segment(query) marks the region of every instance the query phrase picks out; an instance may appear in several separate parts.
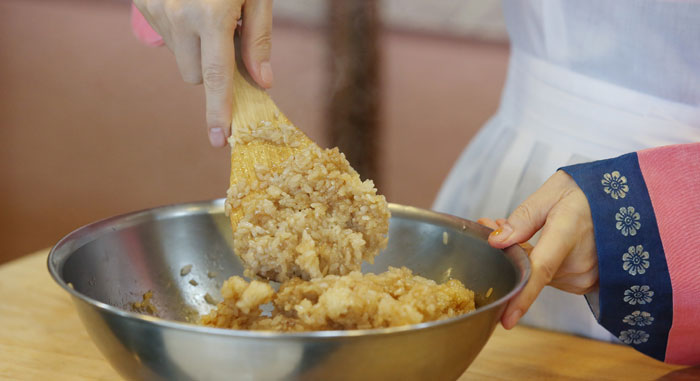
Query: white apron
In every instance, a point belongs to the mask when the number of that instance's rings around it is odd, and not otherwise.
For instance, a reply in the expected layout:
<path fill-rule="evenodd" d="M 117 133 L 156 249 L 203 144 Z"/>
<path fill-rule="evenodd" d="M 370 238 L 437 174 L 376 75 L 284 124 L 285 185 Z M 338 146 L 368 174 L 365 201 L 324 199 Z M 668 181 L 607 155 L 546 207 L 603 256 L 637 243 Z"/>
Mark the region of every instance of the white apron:
<path fill-rule="evenodd" d="M 651 147 L 700 141 L 700 4 L 688 5 L 665 1 L 549 0 L 536 1 L 508 0 L 503 3 L 512 46 L 507 80 L 498 112 L 481 130 L 461 155 L 445 182 L 434 204 L 434 209 L 474 220 L 482 217 L 505 218 L 561 166 L 611 157 Z M 606 340 L 615 339 L 595 321 L 584 298 L 547 287 L 521 321 L 525 324 Z M 649 27 L 649 18 L 653 15 L 658 25 Z"/>

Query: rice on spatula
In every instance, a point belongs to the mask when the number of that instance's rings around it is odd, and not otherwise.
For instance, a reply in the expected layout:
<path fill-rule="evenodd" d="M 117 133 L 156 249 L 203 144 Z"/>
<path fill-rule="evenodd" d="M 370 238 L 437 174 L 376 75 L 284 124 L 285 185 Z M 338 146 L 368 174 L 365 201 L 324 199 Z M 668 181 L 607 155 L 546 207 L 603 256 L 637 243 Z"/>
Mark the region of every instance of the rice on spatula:
<path fill-rule="evenodd" d="M 229 141 L 232 147 L 230 187 L 227 193 L 226 210 L 230 218 L 234 236 L 234 250 L 246 267 L 246 274 L 281 282 L 297 277 L 308 280 L 330 274 L 344 275 L 360 268 L 363 261 L 373 262 L 373 258 L 386 246 L 390 213 L 384 196 L 378 194 L 371 179 L 363 181 L 338 149 L 321 149 L 287 119 L 264 90 L 257 86 L 248 74 L 242 61 L 238 41 L 236 37 L 236 69 L 234 75 L 234 93 L 232 135 Z"/>

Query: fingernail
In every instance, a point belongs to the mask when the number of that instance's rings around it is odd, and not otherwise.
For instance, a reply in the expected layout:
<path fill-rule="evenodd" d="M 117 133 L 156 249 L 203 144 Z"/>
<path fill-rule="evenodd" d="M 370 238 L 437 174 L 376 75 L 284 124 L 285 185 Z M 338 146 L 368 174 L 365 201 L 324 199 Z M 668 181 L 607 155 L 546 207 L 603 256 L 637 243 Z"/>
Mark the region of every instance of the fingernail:
<path fill-rule="evenodd" d="M 522 311 L 519 309 L 514 310 L 516 311 L 511 312 L 509 316 L 506 319 L 506 324 L 505 329 L 510 329 L 514 327 L 522 316 Z"/>
<path fill-rule="evenodd" d="M 498 242 L 502 242 L 504 241 L 512 234 L 513 230 L 511 226 L 507 223 L 504 223 L 504 224 L 490 234 L 489 238 L 494 241 Z"/>
<path fill-rule="evenodd" d="M 261 63 L 260 68 L 261 78 L 267 88 L 272 86 L 273 79 L 273 75 L 271 65 L 269 62 L 266 61 Z"/>
<path fill-rule="evenodd" d="M 220 128 L 213 128 L 209 130 L 209 136 L 210 144 L 215 147 L 221 147 L 225 145 L 225 135 L 222 129 Z"/>

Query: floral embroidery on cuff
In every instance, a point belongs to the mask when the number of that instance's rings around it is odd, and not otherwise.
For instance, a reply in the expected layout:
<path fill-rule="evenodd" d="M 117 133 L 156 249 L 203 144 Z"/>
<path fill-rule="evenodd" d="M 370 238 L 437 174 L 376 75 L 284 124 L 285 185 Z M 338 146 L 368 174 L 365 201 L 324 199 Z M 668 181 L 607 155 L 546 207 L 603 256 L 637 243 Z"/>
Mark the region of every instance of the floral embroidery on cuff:
<path fill-rule="evenodd" d="M 625 198 L 626 194 L 629 190 L 629 186 L 627 184 L 627 180 L 625 176 L 621 176 L 618 171 L 613 171 L 610 173 L 605 173 L 601 182 L 603 186 L 603 191 L 608 194 L 614 199 L 616 200 L 619 198 Z"/>
<path fill-rule="evenodd" d="M 623 320 L 623 322 L 628 324 L 632 326 L 637 326 L 641 327 L 653 324 L 654 319 L 650 313 L 642 311 L 637 310 L 626 316 Z"/>
<path fill-rule="evenodd" d="M 649 253 L 644 250 L 642 245 L 630 246 L 627 252 L 622 255 L 623 265 L 623 269 L 631 275 L 644 274 L 650 265 L 649 258 Z"/>
<path fill-rule="evenodd" d="M 635 236 L 642 225 L 639 221 L 641 217 L 639 213 L 635 212 L 635 207 L 629 206 L 627 207 L 621 207 L 618 213 L 615 214 L 616 226 L 617 230 L 620 230 L 623 236 Z"/>
<path fill-rule="evenodd" d="M 639 330 L 629 329 L 621 332 L 619 338 L 623 343 L 628 344 L 639 344 L 647 342 L 649 335 L 645 331 Z"/>
<path fill-rule="evenodd" d="M 623 300 L 631 305 L 641 304 L 640 305 L 646 304 L 652 302 L 652 297 L 654 293 L 648 285 L 632 285 L 629 290 L 625 290 Z"/>

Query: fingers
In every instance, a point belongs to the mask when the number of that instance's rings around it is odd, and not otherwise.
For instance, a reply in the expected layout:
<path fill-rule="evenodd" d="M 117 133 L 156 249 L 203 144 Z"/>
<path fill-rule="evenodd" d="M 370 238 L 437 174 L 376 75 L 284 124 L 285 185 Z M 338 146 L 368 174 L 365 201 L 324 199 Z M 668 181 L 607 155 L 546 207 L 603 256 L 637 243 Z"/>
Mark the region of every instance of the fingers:
<path fill-rule="evenodd" d="M 524 251 L 525 249 L 526 254 L 529 256 L 534 248 L 530 243 L 526 242 L 524 243 L 520 243 L 519 245 Z"/>
<path fill-rule="evenodd" d="M 490 235 L 489 242 L 493 247 L 502 248 L 527 241 L 542 227 L 542 234 L 537 244 L 530 252 L 531 270 L 531 277 L 521 292 L 510 301 L 502 317 L 502 325 L 507 329 L 511 329 L 527 311 L 544 287 L 549 284 L 565 291 L 582 294 L 589 292 L 597 287 L 598 280 L 597 261 L 590 211 L 585 197 L 571 177 L 560 170 L 515 210 L 506 221 L 493 221 L 500 227 Z"/>
<path fill-rule="evenodd" d="M 566 190 L 569 184 L 564 177 L 568 177 L 568 175 L 560 171 L 551 177 L 534 193 L 527 198 L 523 203 L 519 205 L 502 225 L 490 235 L 489 242 L 493 247 L 502 248 L 527 241 L 543 226 L 550 211 L 555 204 L 559 201 Z"/>
<path fill-rule="evenodd" d="M 597 285 L 599 277 L 598 267 L 596 266 L 590 270 L 581 274 L 557 275 L 554 280 L 551 281 L 549 285 L 566 292 L 581 295 L 588 293 L 591 289 L 593 287 Z"/>
<path fill-rule="evenodd" d="M 222 29 L 206 30 L 201 33 L 201 55 L 202 79 L 205 88 L 206 102 L 206 117 L 210 142 L 213 147 L 223 147 L 226 143 L 226 138 L 230 133 L 230 128 L 232 116 L 233 73 L 235 62 L 233 36 L 235 20 Z"/>
<path fill-rule="evenodd" d="M 502 321 L 504 328 L 511 329 L 529 308 L 544 287 L 551 282 L 564 260 L 572 250 L 575 244 L 574 240 L 568 239 L 576 232 L 576 220 L 567 218 L 563 215 L 557 215 L 548 221 L 537 244 L 530 255 L 531 265 L 531 276 L 528 282 L 520 293 L 510 301 L 503 316 Z"/>
<path fill-rule="evenodd" d="M 242 30 L 241 32 L 243 61 L 248 71 L 256 82 L 263 88 L 271 88 L 273 81 L 273 75 L 270 63 L 271 51 L 272 13 L 272 0 L 247 0 L 244 6 Z"/>
<path fill-rule="evenodd" d="M 501 219 L 493 220 L 489 218 L 480 218 L 476 222 L 487 227 L 491 229 L 497 229 L 505 223 L 506 219 Z M 526 253 L 529 255 L 533 249 L 532 245 L 526 242 L 518 244 L 526 251 Z"/>
<path fill-rule="evenodd" d="M 150 24 L 163 38 L 166 44 L 175 54 L 178 67 L 184 81 L 195 84 L 204 83 L 206 99 L 206 117 L 210 143 L 217 148 L 226 145 L 226 137 L 230 135 L 231 114 L 233 93 L 233 76 L 235 61 L 235 50 L 233 40 L 233 34 L 240 17 L 244 0 L 219 0 L 197 1 L 175 0 L 135 0 L 135 4 Z M 249 48 L 256 60 L 263 60 L 269 62 L 269 40 L 271 25 L 271 0 L 250 0 L 246 14 L 249 19 L 250 35 L 256 43 L 254 48 Z M 268 66 L 267 70 L 258 70 L 258 77 L 268 79 L 264 83 L 271 84 L 271 73 Z"/>
<path fill-rule="evenodd" d="M 151 27 L 163 40 L 167 44 L 170 40 L 170 29 L 166 18 L 160 17 L 166 13 L 166 8 L 164 2 L 141 0 L 134 0 L 133 4 L 137 8 L 139 12 Z"/>
<path fill-rule="evenodd" d="M 491 229 L 497 229 L 499 226 L 495 221 L 489 218 L 481 218 L 477 220 L 477 224 L 478 223 L 487 227 Z"/>
<path fill-rule="evenodd" d="M 185 36 L 176 36 L 173 50 L 180 73 L 184 81 L 191 84 L 198 84 L 202 83 L 202 60 L 200 52 L 200 40 L 198 36 L 192 33 Z"/>

